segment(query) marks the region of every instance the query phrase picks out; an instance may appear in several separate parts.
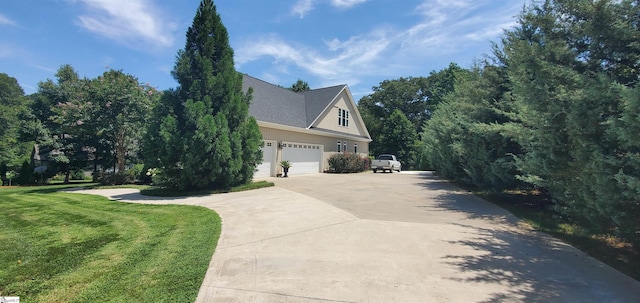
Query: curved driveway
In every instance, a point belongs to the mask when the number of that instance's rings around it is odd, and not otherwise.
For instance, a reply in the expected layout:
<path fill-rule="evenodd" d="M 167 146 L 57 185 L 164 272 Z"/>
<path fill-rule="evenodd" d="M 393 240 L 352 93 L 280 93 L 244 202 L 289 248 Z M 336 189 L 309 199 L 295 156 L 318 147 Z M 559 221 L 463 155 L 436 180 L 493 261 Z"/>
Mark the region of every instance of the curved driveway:
<path fill-rule="evenodd" d="M 87 191 L 124 201 L 202 205 L 218 211 L 223 221 L 223 231 L 196 302 L 640 302 L 640 283 L 616 271 L 568 245 L 546 235 L 533 232 L 518 224 L 518 220 L 507 212 L 426 173 L 403 172 L 391 174 L 369 173 L 346 175 L 323 174 L 275 179 L 276 187 L 252 191 L 209 196 L 159 200 L 142 196 L 129 189 Z"/>

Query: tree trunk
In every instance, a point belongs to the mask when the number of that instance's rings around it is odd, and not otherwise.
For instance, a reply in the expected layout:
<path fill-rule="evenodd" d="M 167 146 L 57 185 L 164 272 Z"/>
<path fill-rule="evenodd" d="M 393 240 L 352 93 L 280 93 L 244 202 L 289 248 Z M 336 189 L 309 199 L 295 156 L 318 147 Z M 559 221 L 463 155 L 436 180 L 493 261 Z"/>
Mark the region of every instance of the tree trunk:
<path fill-rule="evenodd" d="M 116 141 L 116 161 L 117 169 L 118 173 L 123 173 L 125 168 L 125 161 L 126 155 L 125 140 L 126 136 L 124 131 L 120 131 L 117 136 Z"/>

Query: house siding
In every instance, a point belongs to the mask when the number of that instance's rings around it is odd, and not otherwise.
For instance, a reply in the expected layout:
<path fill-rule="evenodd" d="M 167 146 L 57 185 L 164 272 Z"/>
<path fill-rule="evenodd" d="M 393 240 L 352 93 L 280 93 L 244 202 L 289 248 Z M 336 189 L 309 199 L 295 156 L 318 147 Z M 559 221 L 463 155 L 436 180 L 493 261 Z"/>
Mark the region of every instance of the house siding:
<path fill-rule="evenodd" d="M 347 152 L 354 152 L 354 144 L 358 143 L 358 153 L 363 157 L 368 157 L 369 145 L 368 141 L 363 140 L 361 141 L 348 138 L 333 137 L 295 132 L 293 131 L 283 130 L 260 126 L 260 131 L 263 137 L 263 140 L 269 140 L 277 142 L 283 142 L 322 145 L 322 156 L 321 171 L 328 170 L 328 158 L 337 152 L 337 141 L 347 142 Z M 282 160 L 280 150 L 277 153 L 277 163 Z M 277 173 L 281 173 L 281 169 L 279 166 Z"/>
<path fill-rule="evenodd" d="M 336 99 L 335 103 L 319 118 L 314 125 L 314 127 L 345 133 L 358 136 L 363 136 L 366 132 L 362 129 L 360 124 L 357 119 L 357 109 L 352 106 L 351 102 L 347 102 L 348 98 L 348 95 L 344 90 Z M 344 109 L 349 111 L 349 126 L 345 127 L 338 124 L 338 109 Z"/>

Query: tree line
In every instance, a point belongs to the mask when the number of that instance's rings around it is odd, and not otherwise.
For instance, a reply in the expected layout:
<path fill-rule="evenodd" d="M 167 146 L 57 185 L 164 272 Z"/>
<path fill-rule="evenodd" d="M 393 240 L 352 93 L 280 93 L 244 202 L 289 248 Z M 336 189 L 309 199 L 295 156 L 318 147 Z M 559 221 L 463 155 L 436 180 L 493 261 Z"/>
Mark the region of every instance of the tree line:
<path fill-rule="evenodd" d="M 146 84 L 142 84 L 133 76 L 118 70 L 110 70 L 93 79 L 80 78 L 72 66 L 64 64 L 57 72 L 55 81 L 50 79 L 40 83 L 35 94 L 26 97 L 15 79 L 5 74 L 0 74 L 0 122 L 7 127 L 0 130 L 0 176 L 4 181 L 15 174 L 17 183 L 29 184 L 61 172 L 67 182 L 73 172 L 92 169 L 94 180 L 112 184 L 144 179 L 147 173 L 157 185 L 184 190 L 226 188 L 250 182 L 256 166 L 262 159 L 262 140 L 257 123 L 248 113 L 251 91 L 242 91 L 242 75 L 235 70 L 227 32 L 212 0 L 202 0 L 187 34 L 185 48 L 179 51 L 172 74 L 179 84 L 177 88 L 161 92 Z M 37 168 L 34 160 L 40 157 L 48 163 L 47 170 Z M 34 145 L 38 148 L 32 157 L 31 152 Z"/>
<path fill-rule="evenodd" d="M 494 43 L 494 52 L 468 69 L 460 69 L 455 65 L 424 78 L 410 78 L 384 82 L 369 96 L 363 98 L 359 105 L 368 127 L 377 131 L 392 123 L 394 114 L 410 121 L 416 132 L 407 131 L 406 139 L 398 137 L 401 143 L 384 138 L 393 134 L 387 130 L 376 132 L 380 138 L 371 147 L 372 151 L 399 151 L 414 167 L 435 169 L 442 176 L 483 189 L 495 192 L 511 189 L 535 189 L 549 196 L 553 207 L 564 221 L 583 223 L 598 232 L 613 234 L 640 245 L 640 1 L 582 0 L 548 0 L 529 4 L 523 9 L 514 28 L 506 30 L 501 40 Z M 402 144 L 412 146 L 409 153 L 403 150 Z M 420 133 L 420 140 L 415 142 L 416 133 Z"/>

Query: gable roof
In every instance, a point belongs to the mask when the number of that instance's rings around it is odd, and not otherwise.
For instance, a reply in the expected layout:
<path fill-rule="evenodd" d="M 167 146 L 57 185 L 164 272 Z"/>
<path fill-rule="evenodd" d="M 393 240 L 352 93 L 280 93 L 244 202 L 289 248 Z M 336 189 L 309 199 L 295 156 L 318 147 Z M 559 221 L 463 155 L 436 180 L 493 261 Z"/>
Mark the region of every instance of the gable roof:
<path fill-rule="evenodd" d="M 250 103 L 249 114 L 256 118 L 256 120 L 281 124 L 289 126 L 304 128 L 308 126 L 307 121 L 306 104 L 304 95 L 288 90 L 247 75 L 243 75 L 243 91 L 247 91 L 249 88 L 253 88 L 252 98 Z"/>
<path fill-rule="evenodd" d="M 347 92 L 351 101 L 353 101 L 347 85 L 340 85 L 301 92 L 294 92 L 286 88 L 274 85 L 259 79 L 243 74 L 243 90 L 246 91 L 250 88 L 253 88 L 252 98 L 250 104 L 249 113 L 260 122 L 272 123 L 286 126 L 307 129 L 311 129 L 313 125 L 331 106 L 343 91 Z M 365 134 L 363 138 L 370 140 L 370 136 L 359 114 L 360 113 L 356 113 L 356 117 L 363 126 Z M 338 133 L 334 131 L 322 130 L 323 132 Z"/>
<path fill-rule="evenodd" d="M 335 99 L 344 89 L 347 85 L 340 85 L 336 86 L 318 89 L 302 92 L 305 97 L 307 120 L 307 126 L 311 127 L 318 117 L 332 104 Z"/>

